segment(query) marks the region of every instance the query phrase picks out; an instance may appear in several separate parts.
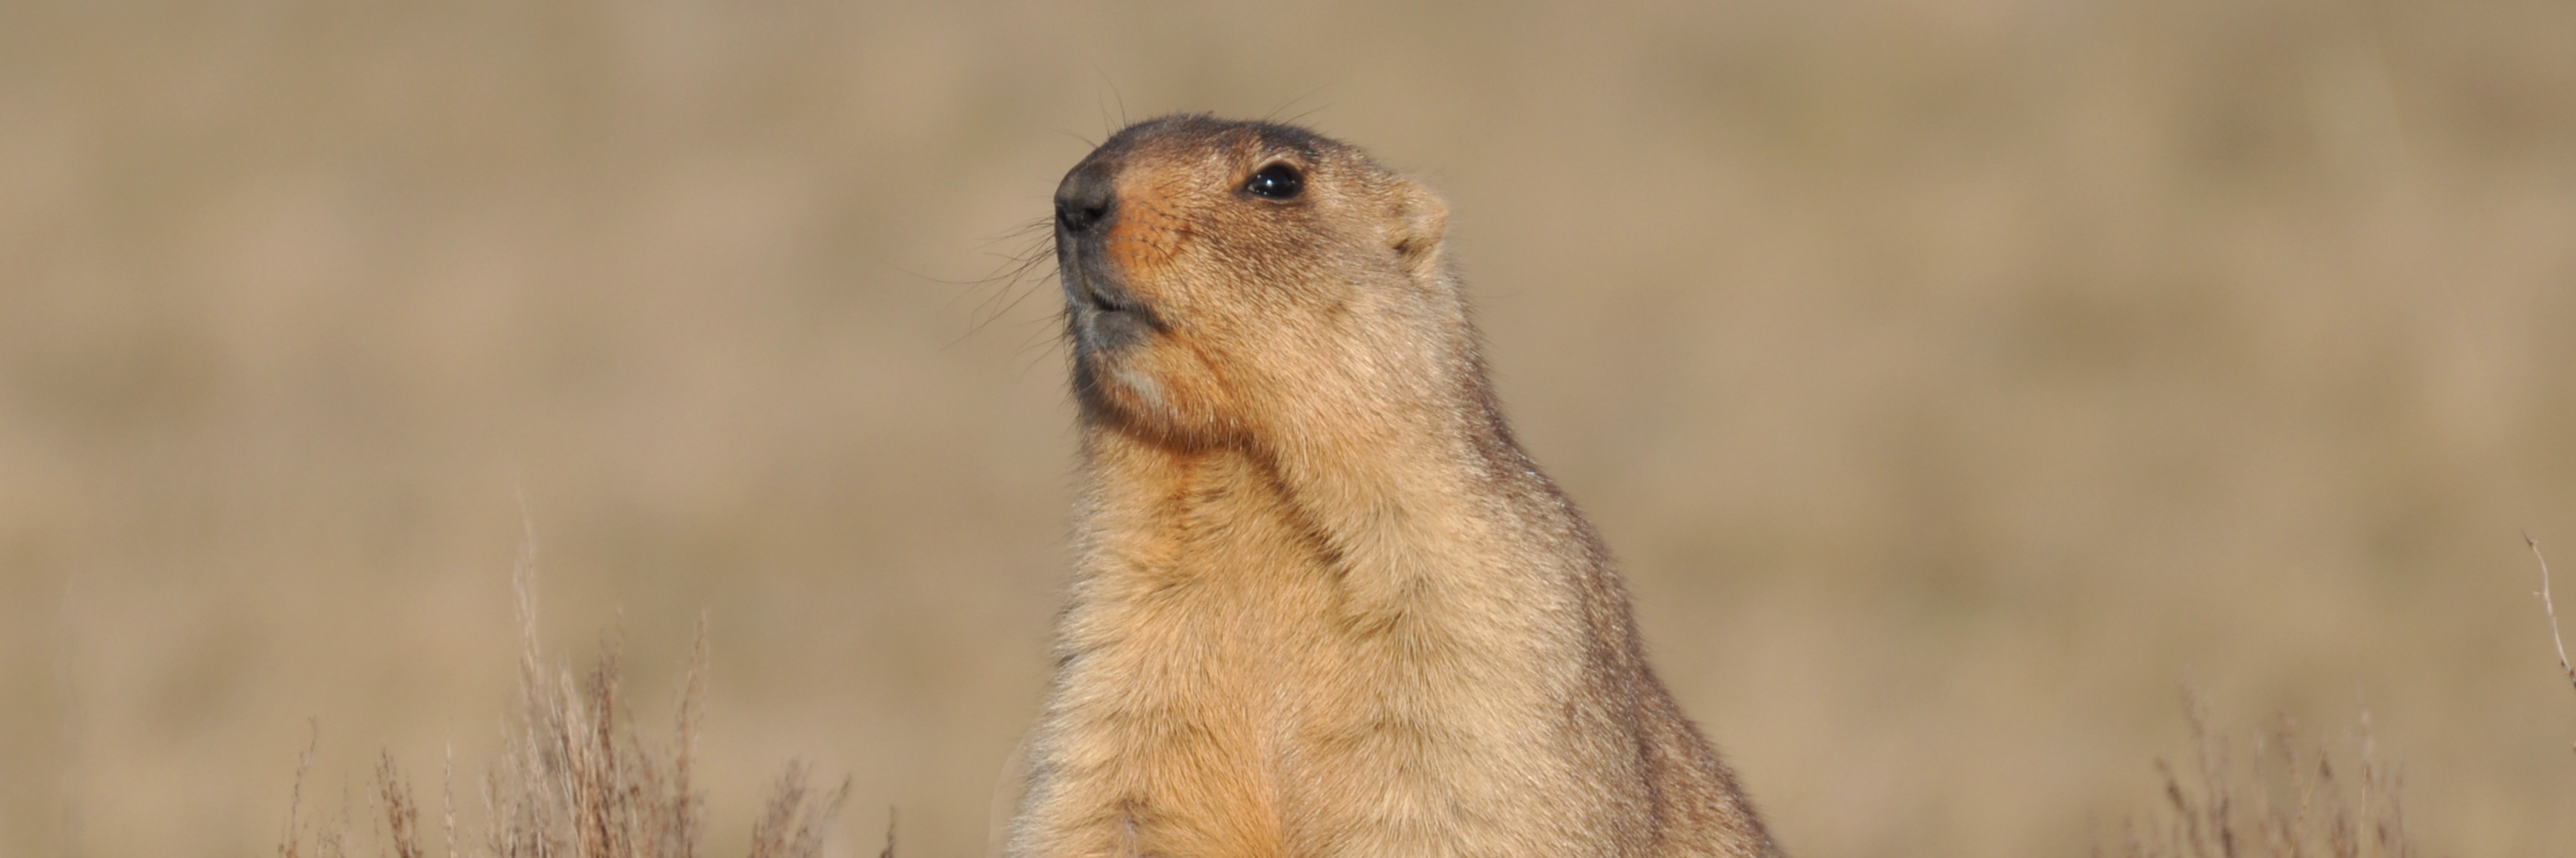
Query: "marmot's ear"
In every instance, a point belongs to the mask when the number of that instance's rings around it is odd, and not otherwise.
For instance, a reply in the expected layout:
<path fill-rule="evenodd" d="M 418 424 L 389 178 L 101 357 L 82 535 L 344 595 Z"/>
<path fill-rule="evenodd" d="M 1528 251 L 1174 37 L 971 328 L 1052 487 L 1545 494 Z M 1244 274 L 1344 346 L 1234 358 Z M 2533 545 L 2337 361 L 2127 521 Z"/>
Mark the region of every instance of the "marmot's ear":
<path fill-rule="evenodd" d="M 1399 178 L 1392 189 L 1396 207 L 1389 243 L 1409 273 L 1418 281 L 1437 276 L 1442 261 L 1447 209 L 1445 202 L 1427 188 L 1412 180 Z"/>

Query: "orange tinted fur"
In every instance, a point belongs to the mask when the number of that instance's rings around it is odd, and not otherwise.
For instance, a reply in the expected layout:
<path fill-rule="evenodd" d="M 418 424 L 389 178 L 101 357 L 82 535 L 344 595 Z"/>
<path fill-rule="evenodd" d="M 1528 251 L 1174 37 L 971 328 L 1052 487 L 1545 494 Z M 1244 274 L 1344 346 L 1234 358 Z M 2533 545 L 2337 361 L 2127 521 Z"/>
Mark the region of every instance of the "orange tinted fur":
<path fill-rule="evenodd" d="M 1644 665 L 1622 587 L 1591 529 L 1513 441 L 1490 397 L 1473 327 L 1441 246 L 1446 209 L 1436 196 L 1351 147 L 1296 128 L 1183 115 L 1141 123 L 1113 137 L 1070 173 L 1058 194 L 1058 242 L 1083 422 L 1076 572 L 1060 628 L 1055 683 L 1029 749 L 1030 784 L 1011 832 L 1010 853 L 1031 858 L 1306 856 L 1767 856 L 1779 854 L 1729 774 Z M 1264 175 L 1293 175 L 1296 191 L 1261 190 Z"/>

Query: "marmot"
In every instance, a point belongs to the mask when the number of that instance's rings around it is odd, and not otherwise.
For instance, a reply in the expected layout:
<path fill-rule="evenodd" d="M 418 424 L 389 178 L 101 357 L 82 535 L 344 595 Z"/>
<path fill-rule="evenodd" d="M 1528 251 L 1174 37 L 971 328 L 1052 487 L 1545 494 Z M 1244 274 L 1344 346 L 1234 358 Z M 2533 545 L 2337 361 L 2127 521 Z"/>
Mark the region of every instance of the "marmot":
<path fill-rule="evenodd" d="M 1779 856 L 1779 852 L 1733 777 L 1644 662 L 1625 591 L 1593 529 L 1516 443 L 1494 400 L 1461 289 L 1444 255 L 1445 203 L 1354 147 L 1294 126 L 1180 114 L 1120 130 L 1071 170 L 1056 192 L 1054 233 L 1082 427 L 1075 574 L 1058 632 L 1052 689 L 1027 746 L 1028 782 L 1007 846 L 1019 858 L 1171 858 Z"/>

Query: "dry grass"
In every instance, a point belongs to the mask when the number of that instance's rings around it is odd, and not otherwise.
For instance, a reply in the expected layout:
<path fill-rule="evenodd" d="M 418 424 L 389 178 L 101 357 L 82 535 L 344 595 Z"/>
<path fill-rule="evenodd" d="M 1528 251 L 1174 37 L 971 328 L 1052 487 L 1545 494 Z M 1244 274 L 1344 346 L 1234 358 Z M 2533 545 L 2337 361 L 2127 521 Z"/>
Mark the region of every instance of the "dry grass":
<path fill-rule="evenodd" d="M 2164 781 L 2164 802 L 2154 819 L 2130 822 L 2120 854 L 2125 858 L 2405 858 L 2419 854 L 2409 836 L 2400 795 L 2403 777 L 2378 757 L 2366 710 L 2356 733 L 2340 744 L 2302 737 L 2287 715 L 2246 743 L 2210 730 L 2204 702 L 2195 694 L 2185 704 L 2195 745 L 2190 771 L 2180 772 L 2162 757 L 2155 763 Z"/>
<path fill-rule="evenodd" d="M 614 633 L 603 639 L 600 656 L 577 678 L 568 665 L 549 666 L 536 645 L 536 587 L 532 550 L 523 550 L 515 583 L 521 632 L 521 704 L 500 758 L 488 768 L 482 784 L 482 817 L 478 831 L 460 827 L 452 757 L 443 765 L 441 828 L 445 858 L 467 853 L 497 858 L 696 858 L 704 827 L 704 798 L 693 785 L 693 763 L 706 691 L 707 627 L 702 616 L 676 702 L 669 744 L 647 742 L 622 707 L 621 639 Z M 806 764 L 790 763 L 777 779 L 753 829 L 749 858 L 816 858 L 821 855 L 831 821 L 848 797 L 849 781 L 825 792 L 814 789 Z M 402 768 L 388 750 L 379 757 L 372 801 L 376 855 L 404 858 L 429 856 L 419 802 Z M 346 808 L 336 820 L 307 820 L 302 793 L 318 739 L 301 756 L 280 855 L 284 858 L 346 858 L 351 852 L 351 822 Z M 891 825 L 884 858 L 893 856 Z"/>
<path fill-rule="evenodd" d="M 2523 537 L 2538 564 L 2541 578 L 2541 587 L 2535 594 L 2542 603 L 2561 672 L 2566 676 L 2572 686 L 2576 686 L 2576 665 L 2571 663 L 2565 647 L 2554 608 L 2549 568 L 2540 549 L 2539 541 L 2526 532 Z"/>

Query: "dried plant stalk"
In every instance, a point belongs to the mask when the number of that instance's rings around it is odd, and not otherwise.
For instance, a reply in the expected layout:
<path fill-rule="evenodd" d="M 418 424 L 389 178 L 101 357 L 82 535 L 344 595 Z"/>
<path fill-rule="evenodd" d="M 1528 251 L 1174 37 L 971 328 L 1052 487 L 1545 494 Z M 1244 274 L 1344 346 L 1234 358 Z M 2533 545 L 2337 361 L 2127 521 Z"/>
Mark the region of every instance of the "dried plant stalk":
<path fill-rule="evenodd" d="M 447 858 L 457 858 L 461 845 L 488 858 L 697 858 L 705 799 L 694 788 L 694 756 L 702 717 L 708 647 L 707 620 L 702 614 L 674 707 L 674 743 L 666 748 L 651 746 L 638 735 L 622 706 L 622 643 L 613 632 L 603 639 L 600 656 L 577 680 L 569 668 L 549 668 L 537 644 L 534 542 L 524 546 L 513 578 L 521 636 L 519 713 L 506 733 L 503 752 L 483 777 L 483 830 L 477 838 L 457 819 L 452 753 L 442 773 Z M 799 762 L 782 774 L 754 829 L 751 858 L 820 858 L 831 822 L 850 791 L 849 781 L 821 796 L 808 787 L 809 771 Z M 420 809 L 411 786 L 388 751 L 378 764 L 374 801 L 380 806 L 380 854 L 396 858 L 421 858 L 428 853 L 422 840 Z M 299 762 L 280 858 L 306 858 L 309 836 L 313 858 L 341 858 L 346 854 L 348 825 L 310 827 L 302 813 L 303 778 L 315 751 L 309 745 Z"/>
<path fill-rule="evenodd" d="M 2193 734 L 2195 763 L 2189 782 L 2161 757 L 2155 764 L 2162 780 L 2163 807 L 2143 825 L 2132 819 L 2121 846 L 2125 858 L 2411 858 L 2416 853 L 2407 832 L 2399 796 L 2402 778 L 2379 760 L 2366 711 L 2357 738 L 2359 783 L 2347 786 L 2340 776 L 2333 747 L 2304 740 L 2287 716 L 2247 743 L 2211 731 L 2202 699 L 2189 695 L 2186 710 Z"/>
<path fill-rule="evenodd" d="M 851 785 L 847 779 L 832 792 L 817 799 L 811 795 L 808 771 L 802 763 L 793 763 L 778 779 L 760 817 L 755 825 L 750 858 L 814 858 L 820 855 L 830 819 L 846 800 Z"/>
<path fill-rule="evenodd" d="M 2539 542 L 2527 532 L 2523 534 L 2529 548 L 2538 562 L 2541 580 L 2540 590 L 2535 594 L 2541 599 L 2549 625 L 2559 664 L 2572 688 L 2576 688 L 2576 666 L 2571 664 L 2554 610 L 2549 568 L 2541 552 Z"/>
<path fill-rule="evenodd" d="M 303 824 L 300 818 L 304 783 L 318 746 L 318 721 L 308 722 L 308 744 L 299 757 L 292 789 L 290 795 L 290 805 L 279 851 L 281 858 L 302 858 Z"/>
<path fill-rule="evenodd" d="M 383 805 L 389 834 L 389 844 L 395 858 L 422 858 L 424 851 L 420 843 L 418 828 L 418 810 L 407 779 L 403 777 L 390 751 L 382 751 L 377 772 L 379 793 Z"/>

